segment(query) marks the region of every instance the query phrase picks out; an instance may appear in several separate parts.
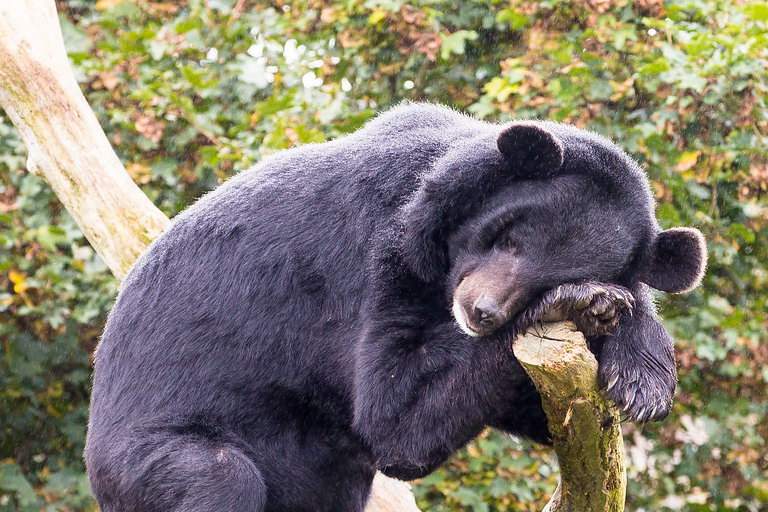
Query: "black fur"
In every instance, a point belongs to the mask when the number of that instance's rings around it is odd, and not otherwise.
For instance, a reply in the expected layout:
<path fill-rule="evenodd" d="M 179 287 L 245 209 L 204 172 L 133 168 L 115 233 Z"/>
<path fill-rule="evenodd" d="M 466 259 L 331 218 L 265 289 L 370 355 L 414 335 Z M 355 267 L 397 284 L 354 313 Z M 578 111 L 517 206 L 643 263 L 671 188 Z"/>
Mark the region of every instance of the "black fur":
<path fill-rule="evenodd" d="M 362 512 L 376 468 L 406 480 L 426 475 L 488 425 L 546 442 L 549 435 L 537 392 L 511 353 L 509 329 L 481 339 L 462 335 L 451 316 L 451 290 L 463 272 L 481 264 L 488 251 L 514 250 L 520 287 L 532 303 L 562 283 L 601 281 L 631 288 L 635 302 L 632 317 L 620 306 L 612 315 L 621 317 L 616 335 L 599 337 L 601 379 L 632 418 L 651 419 L 666 415 L 676 381 L 671 340 L 658 322 L 640 277 L 652 275 L 649 256 L 659 232 L 646 177 L 628 157 L 608 141 L 576 129 L 549 123 L 527 123 L 515 142 L 503 139 L 518 130 L 480 122 L 434 105 L 404 105 L 383 114 L 356 133 L 339 140 L 284 152 L 237 176 L 180 215 L 130 272 L 112 311 L 96 355 L 90 420 L 85 458 L 92 486 L 103 511 L 183 511 Z M 589 315 L 612 321 L 594 288 L 571 288 L 569 307 L 586 293 L 590 298 Z"/>

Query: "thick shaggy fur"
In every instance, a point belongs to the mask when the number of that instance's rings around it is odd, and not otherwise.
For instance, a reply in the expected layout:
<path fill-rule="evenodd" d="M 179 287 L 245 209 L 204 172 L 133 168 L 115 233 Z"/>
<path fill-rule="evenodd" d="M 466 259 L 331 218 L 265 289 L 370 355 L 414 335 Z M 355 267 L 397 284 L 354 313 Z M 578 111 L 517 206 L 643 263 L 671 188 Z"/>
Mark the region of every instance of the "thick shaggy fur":
<path fill-rule="evenodd" d="M 516 275 L 526 301 L 534 301 L 548 289 L 567 282 L 600 281 L 626 286 L 635 297 L 634 314 L 622 316 L 616 335 L 593 340 L 600 349 L 601 378 L 612 396 L 634 419 L 654 419 L 667 414 L 676 380 L 671 340 L 657 320 L 641 278 L 660 288 L 689 288 L 700 275 L 704 255 L 675 253 L 676 234 L 660 239 L 646 177 L 616 146 L 594 135 L 552 123 L 523 123 L 505 127 L 480 122 L 435 105 L 404 105 L 383 114 L 356 133 L 335 141 L 286 151 L 237 176 L 181 214 L 136 265 L 124 283 L 97 351 L 86 459 L 91 484 L 103 511 L 177 511 L 362 512 L 376 468 L 405 480 L 426 475 L 488 425 L 547 442 L 548 431 L 537 393 L 511 353 L 509 328 L 489 337 L 471 338 L 460 331 L 451 314 L 451 294 L 462 274 L 481 264 L 486 253 L 508 249 L 518 263 Z M 679 245 L 686 251 L 700 250 L 697 235 L 685 230 Z M 678 276 L 668 262 L 684 266 L 687 278 Z M 665 249 L 664 258 L 652 253 L 658 245 Z"/>

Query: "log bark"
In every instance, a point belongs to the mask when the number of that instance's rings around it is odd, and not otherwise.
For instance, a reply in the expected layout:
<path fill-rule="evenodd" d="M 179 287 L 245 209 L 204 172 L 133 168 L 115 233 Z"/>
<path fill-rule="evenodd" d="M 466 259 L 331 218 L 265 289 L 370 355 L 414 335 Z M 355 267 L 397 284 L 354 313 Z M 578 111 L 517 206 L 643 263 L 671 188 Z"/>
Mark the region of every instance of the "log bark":
<path fill-rule="evenodd" d="M 123 278 L 139 255 L 167 228 L 169 221 L 135 185 L 119 160 L 77 84 L 68 61 L 53 0 L 28 0 L 17 2 L 0 0 L 0 104 L 19 131 L 28 149 L 28 168 L 46 179 L 99 255 L 118 278 Z M 545 327 L 545 337 L 530 333 L 515 341 L 515 352 L 538 387 L 549 419 L 562 472 L 560 491 L 547 507 L 551 512 L 572 511 L 622 511 L 625 484 L 620 430 L 616 425 L 603 429 L 606 418 L 617 420 L 618 414 L 600 397 L 596 387 L 596 364 L 579 334 L 572 329 L 559 324 Z M 377 474 L 366 512 L 419 512 L 408 484 Z"/>
<path fill-rule="evenodd" d="M 618 409 L 599 392 L 597 378 L 597 361 L 588 348 L 583 335 L 569 322 L 545 324 L 516 339 L 513 346 L 515 355 L 533 381 L 541 396 L 560 467 L 560 483 L 544 512 L 623 512 L 625 503 L 626 483 L 623 440 Z"/>

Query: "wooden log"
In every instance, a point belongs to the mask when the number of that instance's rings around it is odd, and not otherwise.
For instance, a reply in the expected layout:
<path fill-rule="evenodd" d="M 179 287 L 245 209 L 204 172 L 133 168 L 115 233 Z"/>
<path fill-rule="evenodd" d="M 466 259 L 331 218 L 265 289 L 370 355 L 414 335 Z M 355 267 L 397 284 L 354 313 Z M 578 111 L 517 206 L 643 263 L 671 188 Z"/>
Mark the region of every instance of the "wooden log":
<path fill-rule="evenodd" d="M 387 477 L 381 473 L 377 472 L 373 484 L 372 491 L 364 512 L 420 512 L 418 508 L 408 483 Z"/>
<path fill-rule="evenodd" d="M 544 512 L 620 512 L 624 510 L 626 490 L 626 475 L 624 461 L 624 449 L 618 409 L 599 392 L 597 380 L 597 361 L 588 348 L 583 335 L 569 322 L 543 325 L 516 339 L 513 346 L 515 355 L 533 381 L 542 398 L 542 404 L 546 414 L 560 468 L 560 483 Z"/>

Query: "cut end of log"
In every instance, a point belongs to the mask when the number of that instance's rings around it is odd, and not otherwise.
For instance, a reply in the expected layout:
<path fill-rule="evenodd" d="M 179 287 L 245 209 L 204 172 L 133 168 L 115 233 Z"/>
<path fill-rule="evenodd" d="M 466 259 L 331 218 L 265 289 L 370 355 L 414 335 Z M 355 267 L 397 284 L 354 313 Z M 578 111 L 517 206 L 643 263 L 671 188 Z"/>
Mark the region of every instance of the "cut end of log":
<path fill-rule="evenodd" d="M 532 328 L 514 342 L 514 354 L 521 363 L 536 366 L 543 366 L 552 365 L 567 366 L 575 363 L 590 365 L 589 358 L 597 364 L 594 356 L 590 353 L 585 354 L 583 350 L 587 348 L 586 341 L 582 333 L 578 331 L 572 322 L 560 322 L 558 323 L 545 323 Z"/>
<path fill-rule="evenodd" d="M 521 337 L 515 340 L 513 347 L 515 356 L 536 383 L 540 393 L 546 393 L 550 387 L 557 388 L 559 393 L 574 392 L 574 396 L 587 391 L 596 391 L 597 361 L 588 348 L 583 334 L 576 329 L 575 325 L 569 322 L 542 324 L 528 331 Z"/>

